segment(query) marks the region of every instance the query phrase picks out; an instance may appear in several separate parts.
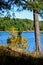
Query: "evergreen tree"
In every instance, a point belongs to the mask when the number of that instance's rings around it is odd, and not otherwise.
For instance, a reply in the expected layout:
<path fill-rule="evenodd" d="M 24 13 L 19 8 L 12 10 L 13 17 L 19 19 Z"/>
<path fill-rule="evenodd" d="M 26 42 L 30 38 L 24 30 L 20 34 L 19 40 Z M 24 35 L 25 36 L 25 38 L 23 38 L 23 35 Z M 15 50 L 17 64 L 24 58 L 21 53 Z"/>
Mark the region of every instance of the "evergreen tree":
<path fill-rule="evenodd" d="M 0 6 L 1 4 L 0 8 L 0 10 L 3 4 L 5 8 L 5 5 L 7 9 L 8 8 L 12 5 L 10 4 L 15 4 L 20 8 L 21 5 L 22 9 L 27 9 L 31 11 L 33 10 L 34 21 L 34 25 L 35 37 L 36 47 L 36 51 L 40 52 L 41 51 L 40 38 L 39 28 L 38 15 L 39 14 L 43 16 L 42 14 L 43 10 L 43 0 L 8 0 L 8 2 L 7 3 L 0 1 L 1 2 Z"/>

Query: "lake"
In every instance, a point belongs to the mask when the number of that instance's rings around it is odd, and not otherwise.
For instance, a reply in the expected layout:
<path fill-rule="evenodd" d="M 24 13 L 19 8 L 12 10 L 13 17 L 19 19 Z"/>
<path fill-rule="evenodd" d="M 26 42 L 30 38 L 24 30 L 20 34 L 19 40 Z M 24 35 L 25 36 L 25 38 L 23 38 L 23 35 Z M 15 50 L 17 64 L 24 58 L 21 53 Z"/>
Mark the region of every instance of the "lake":
<path fill-rule="evenodd" d="M 35 37 L 34 32 L 23 32 L 21 36 L 27 39 L 27 42 L 28 46 L 26 50 L 27 51 L 31 51 L 31 52 L 35 51 L 35 47 L 36 49 L 35 44 Z M 8 37 L 11 37 L 8 32 L 0 32 L 0 45 L 5 45 L 6 46 L 7 45 L 7 41 Z M 43 36 L 40 36 L 41 45 L 42 49 L 41 51 L 43 52 Z M 41 33 L 40 32 L 40 34 L 41 34 Z"/>

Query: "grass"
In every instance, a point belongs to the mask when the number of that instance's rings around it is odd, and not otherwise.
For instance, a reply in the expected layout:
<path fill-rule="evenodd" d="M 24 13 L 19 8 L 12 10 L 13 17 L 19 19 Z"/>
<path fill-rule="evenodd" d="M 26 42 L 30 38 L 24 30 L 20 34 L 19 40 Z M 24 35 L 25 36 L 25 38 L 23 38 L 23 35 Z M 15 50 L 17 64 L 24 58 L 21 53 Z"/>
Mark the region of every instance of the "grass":
<path fill-rule="evenodd" d="M 42 65 L 43 63 L 43 54 L 38 52 L 20 52 L 16 50 L 16 52 L 14 49 L 14 51 L 9 48 L 10 47 L 0 46 L 0 65 Z"/>

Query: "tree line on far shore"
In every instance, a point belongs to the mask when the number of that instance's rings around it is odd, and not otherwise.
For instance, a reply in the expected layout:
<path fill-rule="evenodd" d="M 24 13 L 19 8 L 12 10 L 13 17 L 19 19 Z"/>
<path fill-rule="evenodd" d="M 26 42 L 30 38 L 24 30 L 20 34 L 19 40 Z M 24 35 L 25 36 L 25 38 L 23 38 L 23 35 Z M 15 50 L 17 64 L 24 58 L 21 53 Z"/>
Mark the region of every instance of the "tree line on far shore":
<path fill-rule="evenodd" d="M 33 31 L 34 29 L 34 25 L 32 20 L 26 19 L 14 19 L 4 18 L 0 18 L 0 31 L 9 31 L 12 26 L 15 28 L 16 28 L 17 31 L 21 29 L 21 31 Z M 39 21 L 40 32 L 41 31 L 43 31 L 43 21 Z"/>
<path fill-rule="evenodd" d="M 22 31 L 33 31 L 34 29 L 34 24 L 32 20 L 28 19 L 17 19 L 19 18 L 13 19 L 8 18 L 4 17 L 6 18 L 0 18 L 0 31 L 9 31 L 12 26 L 15 28 L 16 28 L 17 32 L 20 28 L 21 30 Z M 40 31 L 43 31 L 43 21 L 39 21 L 39 25 Z"/>

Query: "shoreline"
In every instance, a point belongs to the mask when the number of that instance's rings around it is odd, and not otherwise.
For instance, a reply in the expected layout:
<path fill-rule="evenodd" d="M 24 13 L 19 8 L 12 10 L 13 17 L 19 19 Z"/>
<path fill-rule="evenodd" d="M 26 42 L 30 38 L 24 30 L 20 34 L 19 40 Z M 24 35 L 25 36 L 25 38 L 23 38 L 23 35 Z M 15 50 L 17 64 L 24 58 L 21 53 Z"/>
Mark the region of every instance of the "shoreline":
<path fill-rule="evenodd" d="M 35 32 L 33 31 L 22 31 L 25 32 Z M 10 32 L 8 31 L 0 31 L 1 32 Z M 16 32 L 20 32 L 18 31 L 13 31 Z M 39 31 L 42 32 L 43 32 L 43 31 Z"/>
<path fill-rule="evenodd" d="M 24 32 L 35 32 L 33 31 L 21 31 Z M 8 31 L 0 31 L 1 32 L 10 32 Z M 13 31 L 16 32 L 20 32 L 18 31 Z M 39 31 L 42 32 L 43 32 L 43 31 Z"/>

